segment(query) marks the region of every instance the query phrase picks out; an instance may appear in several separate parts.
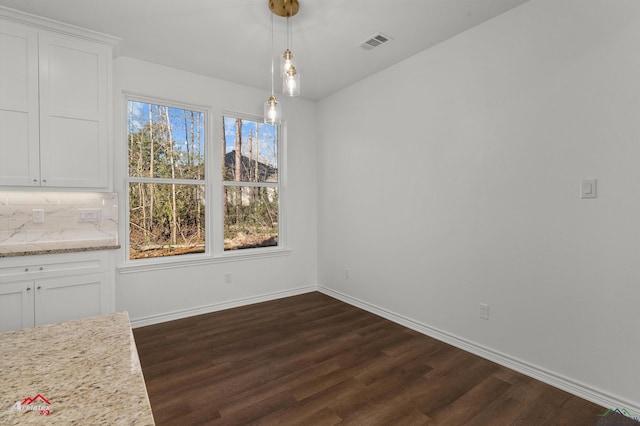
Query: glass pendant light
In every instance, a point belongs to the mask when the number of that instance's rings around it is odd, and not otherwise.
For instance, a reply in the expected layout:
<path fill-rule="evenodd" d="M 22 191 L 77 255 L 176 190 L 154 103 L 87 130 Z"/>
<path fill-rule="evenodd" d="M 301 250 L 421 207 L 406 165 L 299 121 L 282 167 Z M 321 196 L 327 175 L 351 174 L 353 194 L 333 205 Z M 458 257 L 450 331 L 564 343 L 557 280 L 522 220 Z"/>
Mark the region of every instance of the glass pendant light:
<path fill-rule="evenodd" d="M 264 105 L 264 122 L 273 125 L 280 124 L 281 118 L 281 111 L 280 106 L 274 94 L 274 71 L 273 48 L 274 43 L 273 26 L 273 13 L 271 16 L 271 85 L 271 96 L 267 100 Z"/>
<path fill-rule="evenodd" d="M 290 16 L 292 15 L 287 14 L 287 48 L 281 58 L 281 71 L 283 79 L 283 94 L 289 96 L 298 96 L 300 93 L 300 76 L 293 62 L 293 54 L 291 50 L 292 42 L 292 29 L 290 21 Z"/>
<path fill-rule="evenodd" d="M 273 125 L 280 124 L 281 118 L 281 110 L 280 105 L 274 95 L 271 95 L 264 105 L 264 123 Z"/>
<path fill-rule="evenodd" d="M 294 65 L 292 64 L 284 75 L 283 78 L 283 94 L 290 96 L 298 96 L 300 93 L 300 76 L 296 69 Z"/>

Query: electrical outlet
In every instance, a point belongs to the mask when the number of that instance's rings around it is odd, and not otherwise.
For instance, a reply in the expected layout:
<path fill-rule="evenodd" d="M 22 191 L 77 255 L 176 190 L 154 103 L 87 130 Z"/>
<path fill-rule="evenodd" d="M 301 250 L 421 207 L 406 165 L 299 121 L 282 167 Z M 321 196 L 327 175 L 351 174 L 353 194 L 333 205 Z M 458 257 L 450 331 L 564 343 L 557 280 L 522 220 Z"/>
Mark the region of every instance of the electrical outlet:
<path fill-rule="evenodd" d="M 232 273 L 226 273 L 224 278 L 225 280 L 225 284 L 229 284 L 232 283 Z"/>
<path fill-rule="evenodd" d="M 40 223 L 38 224 L 44 223 L 45 220 L 44 215 L 44 210 L 42 209 L 33 209 L 32 212 L 32 219 L 33 223 Z"/>
<path fill-rule="evenodd" d="M 480 318 L 487 320 L 489 319 L 489 306 L 488 304 L 480 303 Z"/>
<path fill-rule="evenodd" d="M 101 210 L 98 208 L 79 208 L 78 211 L 78 222 L 100 222 L 101 218 Z"/>

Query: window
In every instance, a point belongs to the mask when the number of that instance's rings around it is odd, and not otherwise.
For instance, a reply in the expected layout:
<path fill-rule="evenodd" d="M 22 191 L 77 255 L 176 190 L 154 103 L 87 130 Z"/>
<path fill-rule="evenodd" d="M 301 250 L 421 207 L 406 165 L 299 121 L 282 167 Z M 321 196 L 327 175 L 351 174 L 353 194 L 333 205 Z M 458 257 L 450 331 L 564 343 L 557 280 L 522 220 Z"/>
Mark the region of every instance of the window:
<path fill-rule="evenodd" d="M 263 247 L 279 246 L 279 209 L 280 199 L 279 168 L 279 130 L 278 126 L 263 123 L 250 118 L 233 116 L 223 116 L 222 182 L 223 188 L 224 251 Z"/>
<path fill-rule="evenodd" d="M 214 126 L 215 130 L 222 129 L 222 136 L 214 138 L 221 144 L 209 143 L 208 112 L 202 108 L 151 99 L 127 97 L 127 145 L 128 171 L 126 179 L 128 190 L 128 240 L 129 260 L 173 257 L 181 262 L 188 258 L 198 262 L 206 259 L 205 252 L 213 257 L 238 255 L 267 256 L 282 254 L 282 231 L 280 226 L 282 197 L 281 180 L 281 142 L 280 127 L 263 123 L 261 118 L 226 113 L 220 117 L 222 123 Z M 217 152 L 216 172 L 210 173 L 208 160 L 213 160 L 212 152 Z M 138 263 L 154 268 L 171 262 Z M 198 253 L 202 256 L 181 256 Z M 263 250 L 259 248 L 274 248 L 279 250 Z"/>
<path fill-rule="evenodd" d="M 128 176 L 127 180 L 129 197 L 129 259 L 162 257 L 202 252 L 206 251 L 206 200 L 208 191 L 205 170 L 206 113 L 200 110 L 159 104 L 155 102 L 129 99 L 127 103 L 128 109 Z"/>

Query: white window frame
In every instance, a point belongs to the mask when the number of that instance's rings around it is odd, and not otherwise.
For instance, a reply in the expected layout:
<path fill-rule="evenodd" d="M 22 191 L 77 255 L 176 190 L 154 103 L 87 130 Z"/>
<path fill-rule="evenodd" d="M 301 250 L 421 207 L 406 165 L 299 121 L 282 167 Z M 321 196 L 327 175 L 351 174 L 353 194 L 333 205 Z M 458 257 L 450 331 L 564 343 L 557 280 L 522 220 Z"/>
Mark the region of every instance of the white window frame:
<path fill-rule="evenodd" d="M 279 230 L 277 246 L 224 251 L 224 222 L 223 201 L 222 159 L 220 155 L 222 142 L 221 121 L 226 116 L 261 122 L 263 118 L 256 115 L 227 110 L 213 113 L 210 107 L 156 97 L 127 93 L 123 93 L 123 135 L 121 143 L 123 144 L 123 184 L 121 201 L 123 205 L 123 233 L 124 263 L 117 268 L 123 274 L 165 269 L 179 268 L 206 264 L 283 256 L 289 255 L 291 250 L 287 245 L 286 228 L 287 224 L 286 211 L 286 123 L 278 125 L 277 157 L 278 165 L 278 222 Z M 128 124 L 128 101 L 134 101 L 179 108 L 205 113 L 205 198 L 205 252 L 173 256 L 167 256 L 145 259 L 129 259 L 129 243 L 129 184 L 141 180 L 129 177 Z M 165 183 L 155 178 L 154 183 Z"/>
<path fill-rule="evenodd" d="M 125 226 L 124 246 L 125 250 L 125 264 L 132 265 L 152 265 L 158 263 L 180 263 L 180 258 L 187 256 L 190 260 L 208 257 L 211 250 L 212 241 L 210 229 L 211 225 L 211 216 L 209 212 L 211 205 L 211 168 L 210 154 L 211 149 L 210 122 L 210 110 L 205 107 L 153 97 L 124 94 L 124 128 L 124 157 L 124 187 L 122 200 L 126 214 L 124 222 Z M 201 253 L 196 253 L 173 256 L 165 256 L 146 259 L 129 259 L 130 239 L 129 210 L 130 206 L 129 191 L 131 183 L 184 184 L 194 185 L 194 180 L 186 179 L 177 179 L 134 177 L 129 176 L 128 124 L 128 105 L 130 101 L 164 106 L 198 112 L 204 114 L 205 136 L 204 148 L 205 173 L 204 180 L 196 182 L 205 186 L 205 251 Z"/>
<path fill-rule="evenodd" d="M 222 158 L 218 159 L 216 179 L 218 187 L 216 189 L 217 195 L 216 199 L 223 200 L 224 195 L 223 186 L 236 186 L 245 187 L 249 186 L 260 187 L 273 187 L 277 188 L 278 194 L 278 246 L 268 247 L 250 248 L 224 251 L 224 214 L 222 205 L 218 206 L 216 210 L 219 215 L 220 232 L 219 236 L 220 240 L 215 244 L 214 251 L 214 256 L 220 258 L 238 258 L 258 256 L 266 254 L 274 254 L 290 251 L 285 248 L 285 234 L 284 230 L 286 225 L 285 208 L 285 183 L 286 179 L 285 154 L 285 134 L 286 124 L 279 124 L 277 127 L 277 154 L 278 180 L 277 184 L 267 183 L 224 181 L 222 179 Z M 219 118 L 224 121 L 224 117 L 238 118 L 244 120 L 259 122 L 263 122 L 263 117 L 245 113 L 223 110 Z M 219 143 L 222 143 L 222 136 L 220 134 Z M 222 149 L 218 149 L 219 154 Z"/>

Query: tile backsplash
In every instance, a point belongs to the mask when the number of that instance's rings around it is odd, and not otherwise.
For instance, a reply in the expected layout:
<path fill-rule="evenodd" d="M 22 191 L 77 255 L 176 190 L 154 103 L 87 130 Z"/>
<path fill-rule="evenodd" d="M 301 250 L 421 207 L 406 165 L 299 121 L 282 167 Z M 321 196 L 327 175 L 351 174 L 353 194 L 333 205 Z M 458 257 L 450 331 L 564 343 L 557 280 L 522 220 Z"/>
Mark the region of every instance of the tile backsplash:
<path fill-rule="evenodd" d="M 0 191 L 0 254 L 62 249 L 76 249 L 102 247 L 118 247 L 118 194 L 97 192 L 48 192 Z"/>

